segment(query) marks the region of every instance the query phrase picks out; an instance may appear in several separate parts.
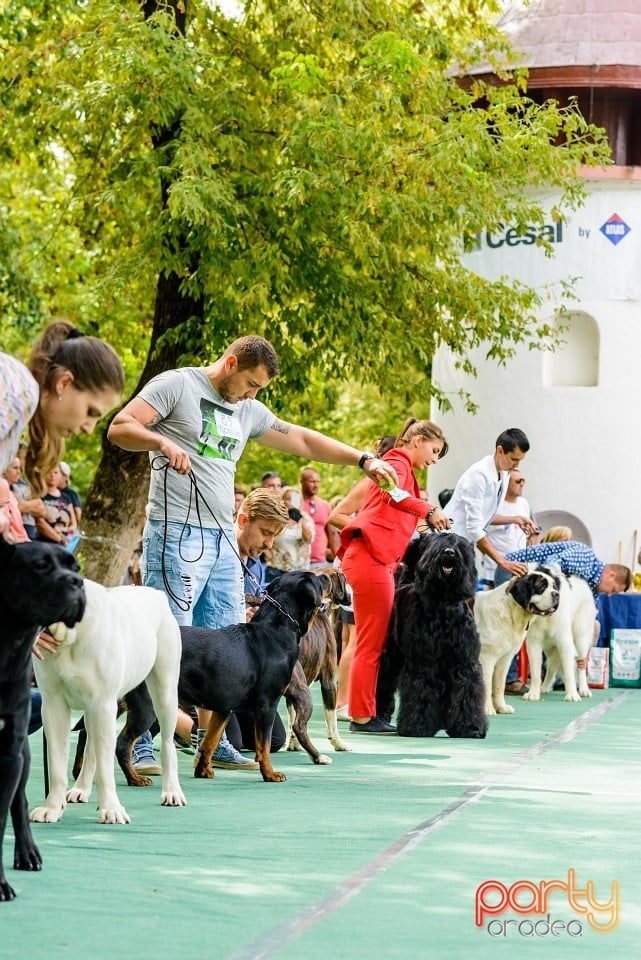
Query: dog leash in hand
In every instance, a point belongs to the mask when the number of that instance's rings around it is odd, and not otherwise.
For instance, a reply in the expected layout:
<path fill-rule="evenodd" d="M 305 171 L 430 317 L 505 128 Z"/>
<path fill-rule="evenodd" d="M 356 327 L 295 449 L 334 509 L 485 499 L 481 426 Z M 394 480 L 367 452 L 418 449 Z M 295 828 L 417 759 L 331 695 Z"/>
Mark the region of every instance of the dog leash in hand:
<path fill-rule="evenodd" d="M 267 600 L 295 625 L 296 629 L 300 632 L 300 625 L 261 585 L 256 577 L 241 558 L 236 544 L 231 541 L 222 525 L 202 494 L 192 470 L 186 476 L 190 484 L 189 497 L 186 516 L 178 542 L 179 557 L 185 562 L 198 562 L 204 554 L 204 538 L 200 507 L 200 501 L 206 508 L 239 561 L 242 569 L 256 589 L 256 596 L 262 601 Z M 192 602 L 185 597 L 179 597 L 172 588 L 166 572 L 166 550 L 168 530 L 168 501 L 167 480 L 169 464 L 163 454 L 152 459 L 151 468 L 155 470 L 164 470 L 163 487 L 163 503 L 164 511 L 163 542 L 161 556 L 161 569 L 164 587 L 167 593 L 182 611 L 189 612 Z M 191 511 L 192 495 L 201 538 L 200 554 L 192 559 L 185 557 L 182 552 L 182 542 Z"/>

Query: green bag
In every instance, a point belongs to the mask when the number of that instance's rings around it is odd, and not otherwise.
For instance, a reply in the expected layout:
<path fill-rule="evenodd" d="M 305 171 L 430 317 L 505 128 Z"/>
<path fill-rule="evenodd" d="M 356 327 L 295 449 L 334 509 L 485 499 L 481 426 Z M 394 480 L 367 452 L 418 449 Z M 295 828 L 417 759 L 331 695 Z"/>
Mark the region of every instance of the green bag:
<path fill-rule="evenodd" d="M 641 687 L 641 629 L 612 629 L 610 636 L 610 687 Z"/>

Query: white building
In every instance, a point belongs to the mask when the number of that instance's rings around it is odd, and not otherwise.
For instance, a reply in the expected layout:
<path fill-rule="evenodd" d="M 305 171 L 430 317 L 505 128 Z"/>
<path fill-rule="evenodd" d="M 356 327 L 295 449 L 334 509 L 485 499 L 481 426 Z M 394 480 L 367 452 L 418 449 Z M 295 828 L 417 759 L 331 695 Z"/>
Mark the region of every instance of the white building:
<path fill-rule="evenodd" d="M 480 374 L 475 381 L 456 371 L 448 351 L 440 350 L 433 365 L 433 380 L 451 399 L 453 411 L 432 413 L 451 443 L 447 458 L 430 470 L 429 488 L 432 499 L 443 488 L 452 487 L 466 466 L 493 450 L 496 437 L 504 429 L 515 425 L 526 431 L 532 445 L 522 469 L 527 479 L 525 493 L 536 515 L 561 510 L 581 520 L 598 555 L 607 562 L 619 559 L 633 568 L 641 541 L 641 431 L 637 430 L 636 411 L 641 403 L 641 165 L 641 28 L 641 4 L 620 0 L 534 0 L 525 10 L 514 8 L 506 16 L 506 27 L 530 68 L 529 95 L 560 100 L 576 94 L 584 116 L 607 129 L 615 166 L 604 171 L 587 171 L 588 202 L 563 224 L 550 221 L 547 231 L 556 255 L 549 259 L 534 243 L 534 235 L 519 237 L 508 226 L 501 234 L 480 234 L 477 248 L 466 257 L 469 267 L 490 280 L 508 274 L 542 290 L 546 301 L 540 317 L 552 324 L 561 301 L 560 281 L 576 278 L 575 299 L 564 302 L 571 314 L 563 348 L 552 353 L 522 348 L 505 369 L 486 359 L 482 350 L 471 357 Z M 469 392 L 479 408 L 475 416 L 468 414 L 457 394 L 461 388 Z M 564 521 L 543 516 L 544 525 Z M 551 192 L 543 198 L 552 207 L 555 197 Z M 575 522 L 575 530 L 583 540 L 581 524 Z"/>

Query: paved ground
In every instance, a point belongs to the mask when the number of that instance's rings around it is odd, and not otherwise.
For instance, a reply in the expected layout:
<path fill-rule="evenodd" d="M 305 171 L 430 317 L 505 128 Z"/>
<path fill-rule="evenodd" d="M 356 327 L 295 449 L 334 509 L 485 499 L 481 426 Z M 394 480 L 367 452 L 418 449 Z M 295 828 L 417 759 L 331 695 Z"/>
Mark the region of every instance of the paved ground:
<path fill-rule="evenodd" d="M 636 958 L 641 934 L 641 882 L 638 869 L 639 832 L 641 691 L 612 689 L 580 704 L 564 703 L 560 692 L 537 704 L 514 700 L 516 715 L 494 718 L 485 742 L 347 736 L 353 752 L 333 755 L 333 765 L 314 768 L 304 755 L 276 754 L 276 767 L 288 775 L 285 784 L 264 784 L 257 773 L 219 771 L 211 783 L 192 779 L 190 758 L 179 755 L 187 808 L 160 808 L 158 782 L 143 791 L 126 787 L 118 770 L 119 789 L 133 820 L 129 826 L 99 826 L 93 804 L 69 807 L 60 825 L 33 825 L 46 864 L 40 875 L 7 871 L 20 897 L 0 907 L 0 957 L 4 960 L 37 960 L 189 957 L 198 960 L 334 960 L 388 960 L 429 957 L 531 957 Z M 39 734 L 32 737 L 34 763 L 28 796 L 33 807 L 42 797 L 42 746 Z M 315 740 L 326 753 L 321 709 L 316 710 L 310 727 Z M 544 881 L 558 881 L 543 904 L 540 884 Z M 5 862 L 11 866 L 12 838 L 5 838 Z M 586 884 L 589 894 L 601 907 L 586 908 Z M 485 904 L 476 926 L 474 908 Z M 594 927 L 617 923 L 605 934 Z"/>

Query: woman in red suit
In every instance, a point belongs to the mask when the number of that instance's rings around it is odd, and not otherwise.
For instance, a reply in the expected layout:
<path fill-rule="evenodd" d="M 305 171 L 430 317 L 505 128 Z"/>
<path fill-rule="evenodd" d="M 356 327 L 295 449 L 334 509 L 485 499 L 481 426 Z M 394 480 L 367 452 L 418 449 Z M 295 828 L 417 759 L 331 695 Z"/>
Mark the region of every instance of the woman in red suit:
<path fill-rule="evenodd" d="M 438 461 L 447 452 L 448 446 L 440 428 L 431 421 L 409 418 L 396 441 L 395 447 L 382 457 L 398 472 L 398 488 L 390 493 L 371 483 L 360 512 L 341 532 L 341 547 L 339 553 L 344 574 L 352 589 L 357 640 L 350 675 L 349 712 L 352 719 L 350 732 L 378 734 L 396 734 L 396 728 L 376 716 L 376 688 L 379 663 L 391 616 L 394 597 L 394 575 L 420 519 L 436 530 L 449 530 L 449 520 L 439 508 L 420 499 L 420 490 L 414 471 L 421 470 Z"/>

